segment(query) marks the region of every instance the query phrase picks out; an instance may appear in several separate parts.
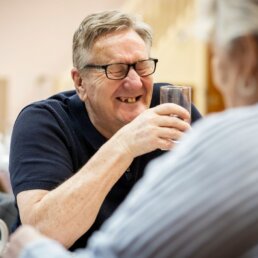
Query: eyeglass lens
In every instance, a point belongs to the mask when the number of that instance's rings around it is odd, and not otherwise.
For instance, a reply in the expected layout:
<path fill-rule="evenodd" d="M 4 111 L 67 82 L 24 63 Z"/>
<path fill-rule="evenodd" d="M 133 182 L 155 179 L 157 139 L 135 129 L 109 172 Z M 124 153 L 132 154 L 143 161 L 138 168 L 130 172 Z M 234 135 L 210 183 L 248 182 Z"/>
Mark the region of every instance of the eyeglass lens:
<path fill-rule="evenodd" d="M 118 79 L 125 78 L 127 75 L 129 71 L 131 65 L 125 64 L 111 64 L 107 66 L 107 70 L 106 71 L 108 78 L 113 79 Z M 147 76 L 153 73 L 155 68 L 155 61 L 153 60 L 142 60 L 144 61 L 139 61 L 134 65 L 133 66 L 139 76 Z"/>

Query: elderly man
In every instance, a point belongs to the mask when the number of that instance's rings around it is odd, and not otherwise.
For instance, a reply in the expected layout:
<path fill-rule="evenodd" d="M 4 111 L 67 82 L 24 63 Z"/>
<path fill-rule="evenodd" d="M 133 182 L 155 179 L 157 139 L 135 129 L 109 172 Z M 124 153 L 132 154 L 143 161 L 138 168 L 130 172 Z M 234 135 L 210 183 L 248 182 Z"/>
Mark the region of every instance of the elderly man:
<path fill-rule="evenodd" d="M 190 114 L 182 107 L 170 103 L 159 105 L 159 85 L 154 85 L 152 75 L 155 71 L 158 60 L 149 56 L 152 39 L 150 28 L 146 24 L 132 16 L 116 11 L 110 11 L 91 15 L 85 18 L 73 36 L 73 59 L 74 67 L 71 72 L 76 90 L 58 94 L 46 100 L 40 101 L 24 108 L 18 117 L 13 130 L 10 160 L 10 168 L 11 180 L 19 211 L 19 219 L 17 226 L 21 223 L 33 225 L 46 235 L 58 241 L 68 248 L 84 247 L 88 238 L 114 211 L 123 200 L 143 173 L 144 168 L 149 161 L 173 147 L 173 140 L 180 138 L 189 127 Z M 191 120 L 196 121 L 201 115 L 193 106 Z"/>

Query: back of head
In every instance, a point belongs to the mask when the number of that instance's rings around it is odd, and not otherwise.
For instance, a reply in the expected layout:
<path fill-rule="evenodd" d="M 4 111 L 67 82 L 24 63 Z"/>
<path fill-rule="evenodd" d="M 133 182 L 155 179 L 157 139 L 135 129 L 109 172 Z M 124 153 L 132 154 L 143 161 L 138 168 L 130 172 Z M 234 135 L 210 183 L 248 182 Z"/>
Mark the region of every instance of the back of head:
<path fill-rule="evenodd" d="M 206 40 L 210 41 L 213 50 L 212 63 L 212 70 L 214 83 L 222 94 L 224 98 L 227 107 L 231 107 L 251 105 L 258 102 L 258 13 L 258 0 L 198 0 L 198 22 L 199 34 L 203 36 Z"/>
<path fill-rule="evenodd" d="M 211 41 L 217 43 L 222 46 L 226 45 L 235 39 L 247 35 L 251 35 L 258 36 L 258 0 L 198 0 L 198 17 L 199 31 L 202 36 Z"/>
<path fill-rule="evenodd" d="M 139 17 L 128 14 L 118 11 L 106 11 L 104 12 L 96 13 L 88 16 L 83 20 L 79 27 L 76 31 L 73 38 L 73 64 L 77 69 L 81 69 L 86 63 L 91 50 L 95 41 L 100 37 L 112 32 L 122 30 L 127 30 L 131 29 L 135 31 L 145 41 L 146 45 L 151 46 L 152 42 L 152 35 L 150 27 L 145 23 L 139 19 Z"/>

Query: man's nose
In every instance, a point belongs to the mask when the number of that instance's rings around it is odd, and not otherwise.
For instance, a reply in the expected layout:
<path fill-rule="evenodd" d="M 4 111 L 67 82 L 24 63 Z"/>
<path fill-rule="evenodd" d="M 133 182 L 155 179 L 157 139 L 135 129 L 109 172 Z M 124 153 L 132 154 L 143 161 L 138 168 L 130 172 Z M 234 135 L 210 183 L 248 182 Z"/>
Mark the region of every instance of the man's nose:
<path fill-rule="evenodd" d="M 142 83 L 141 78 L 133 67 L 130 67 L 129 71 L 127 75 L 126 79 L 128 82 L 128 86 L 139 87 L 143 86 L 142 85 Z"/>

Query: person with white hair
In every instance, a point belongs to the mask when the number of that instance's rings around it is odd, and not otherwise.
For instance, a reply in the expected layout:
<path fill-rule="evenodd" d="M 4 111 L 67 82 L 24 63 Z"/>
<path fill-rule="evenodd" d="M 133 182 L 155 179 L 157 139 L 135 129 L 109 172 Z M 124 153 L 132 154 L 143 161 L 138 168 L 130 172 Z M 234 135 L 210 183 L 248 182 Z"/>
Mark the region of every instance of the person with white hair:
<path fill-rule="evenodd" d="M 49 258 L 64 258 L 68 257 L 85 258 L 130 258 L 134 257 L 149 258 L 175 258 L 207 258 L 258 257 L 258 186 L 258 44 L 258 0 L 205 0 L 199 4 L 200 8 L 200 19 L 213 49 L 212 68 L 214 81 L 223 95 L 227 110 L 219 114 L 211 115 L 202 121 L 198 122 L 189 133 L 185 135 L 180 145 L 170 152 L 154 161 L 149 165 L 143 178 L 134 188 L 132 192 L 109 220 L 92 236 L 86 249 L 79 250 L 72 254 L 67 251 L 59 244 L 42 236 L 30 227 L 23 227 L 12 237 L 5 258 L 44 258 L 46 253 Z"/>

